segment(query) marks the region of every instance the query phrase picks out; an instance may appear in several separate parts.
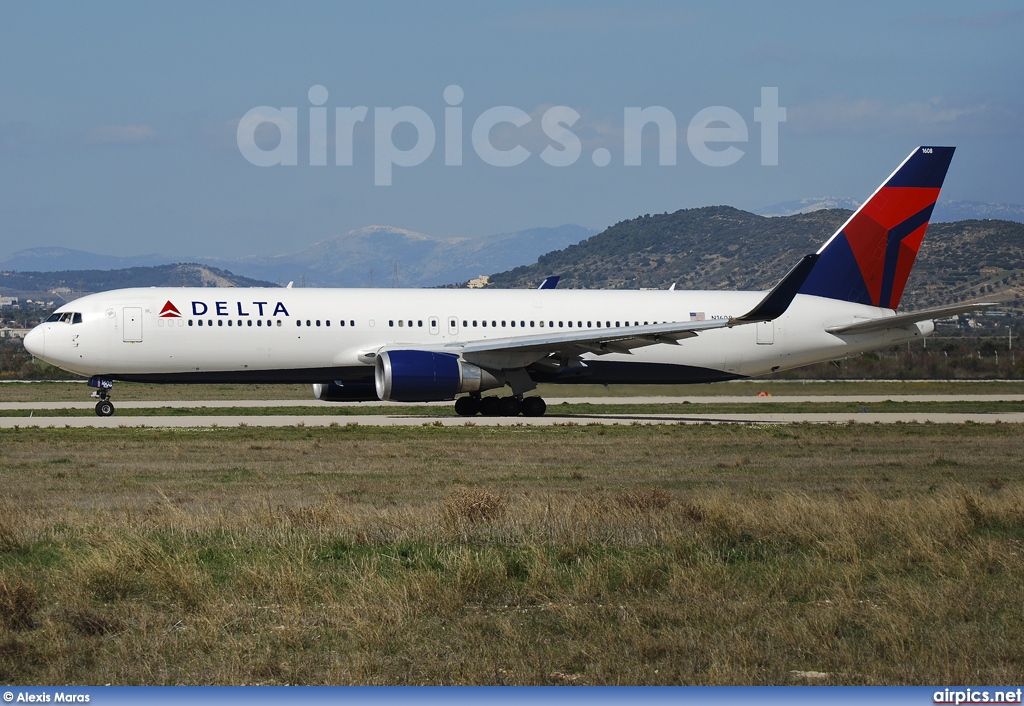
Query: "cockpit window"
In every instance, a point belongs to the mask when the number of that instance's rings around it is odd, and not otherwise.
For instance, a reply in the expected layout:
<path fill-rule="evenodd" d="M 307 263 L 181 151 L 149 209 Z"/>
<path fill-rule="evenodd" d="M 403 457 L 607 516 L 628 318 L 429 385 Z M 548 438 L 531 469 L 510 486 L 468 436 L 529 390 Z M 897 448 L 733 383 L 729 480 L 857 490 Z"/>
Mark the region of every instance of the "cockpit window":
<path fill-rule="evenodd" d="M 72 324 L 79 324 L 83 321 L 81 313 L 75 312 L 59 312 L 50 315 L 46 320 L 46 322 L 62 322 Z"/>
<path fill-rule="evenodd" d="M 82 323 L 82 314 L 77 312 L 73 314 L 73 318 L 72 323 L 74 324 L 78 324 Z"/>
<path fill-rule="evenodd" d="M 63 314 L 57 313 L 53 313 L 44 321 L 49 322 L 56 322 L 60 320 L 62 315 Z"/>

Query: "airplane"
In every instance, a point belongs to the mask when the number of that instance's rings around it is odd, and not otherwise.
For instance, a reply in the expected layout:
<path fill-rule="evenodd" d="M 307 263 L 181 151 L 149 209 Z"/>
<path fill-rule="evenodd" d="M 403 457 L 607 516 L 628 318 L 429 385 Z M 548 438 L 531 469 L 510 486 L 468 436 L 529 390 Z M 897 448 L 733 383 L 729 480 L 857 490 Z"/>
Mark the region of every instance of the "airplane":
<path fill-rule="evenodd" d="M 746 378 L 842 357 L 919 338 L 934 332 L 934 320 L 991 306 L 983 303 L 951 305 L 906 313 L 897 310 L 955 148 L 926 146 L 915 149 L 871 196 L 816 252 L 803 257 L 771 291 L 597 290 L 404 289 L 134 288 L 91 294 L 65 304 L 25 336 L 24 347 L 37 358 L 90 379 L 99 417 L 114 414 L 111 392 L 114 381 L 169 383 L 310 383 L 317 400 L 428 402 L 454 399 L 458 415 L 541 416 L 547 407 L 541 396 L 527 396 L 539 383 L 654 384 L 702 383 Z M 510 394 L 481 394 L 508 387 Z"/>

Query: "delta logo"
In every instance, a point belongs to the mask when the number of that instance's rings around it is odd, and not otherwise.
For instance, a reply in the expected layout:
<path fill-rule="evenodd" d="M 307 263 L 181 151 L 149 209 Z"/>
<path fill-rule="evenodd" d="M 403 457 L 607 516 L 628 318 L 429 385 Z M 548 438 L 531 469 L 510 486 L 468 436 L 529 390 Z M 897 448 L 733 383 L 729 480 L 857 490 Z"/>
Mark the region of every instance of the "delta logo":
<path fill-rule="evenodd" d="M 180 312 L 172 302 L 168 300 L 162 308 L 158 318 L 181 318 L 182 316 Z"/>

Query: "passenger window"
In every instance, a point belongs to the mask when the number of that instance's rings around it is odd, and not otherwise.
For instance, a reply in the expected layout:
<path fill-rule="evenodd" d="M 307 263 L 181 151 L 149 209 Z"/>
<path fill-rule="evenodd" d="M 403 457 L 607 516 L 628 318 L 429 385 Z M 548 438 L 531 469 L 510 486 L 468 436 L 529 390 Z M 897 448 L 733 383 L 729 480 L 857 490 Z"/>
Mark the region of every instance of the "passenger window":
<path fill-rule="evenodd" d="M 399 320 L 398 325 L 400 327 L 404 327 L 404 320 Z"/>
<path fill-rule="evenodd" d="M 217 323 L 218 326 L 221 327 L 223 326 L 223 320 L 221 320 L 219 319 Z"/>
<path fill-rule="evenodd" d="M 250 319 L 251 320 L 247 320 L 247 326 L 251 327 L 253 324 L 252 320 Z M 307 323 L 308 325 L 308 322 Z"/>
<path fill-rule="evenodd" d="M 282 322 L 281 320 L 277 320 L 277 326 L 280 327 L 282 326 Z"/>
<path fill-rule="evenodd" d="M 423 327 L 423 322 L 422 320 L 418 320 L 417 324 L 419 328 L 420 327 Z"/>
<path fill-rule="evenodd" d="M 188 322 L 188 326 L 193 326 L 193 320 L 189 320 Z"/>
<path fill-rule="evenodd" d="M 394 322 L 393 320 L 389 320 L 389 327 L 394 327 Z"/>
<path fill-rule="evenodd" d="M 325 323 L 325 324 L 328 328 L 330 325 L 330 320 L 326 320 Z"/>
<path fill-rule="evenodd" d="M 502 327 L 506 327 L 506 321 L 504 320 L 502 320 L 501 325 Z"/>
<path fill-rule="evenodd" d="M 320 320 L 316 320 L 316 326 L 320 328 L 321 322 Z"/>
<path fill-rule="evenodd" d="M 487 325 L 486 319 L 481 322 L 482 327 L 486 327 Z"/>
<path fill-rule="evenodd" d="M 409 327 L 413 327 L 413 321 L 409 319 L 408 324 Z"/>
<path fill-rule="evenodd" d="M 535 327 L 535 322 L 533 321 L 530 322 L 530 327 Z"/>
<path fill-rule="evenodd" d="M 511 327 L 515 327 L 516 325 L 514 320 L 510 321 Z"/>
<path fill-rule="evenodd" d="M 354 327 L 355 325 L 355 324 L 354 320 L 350 320 L 349 324 Z"/>
<path fill-rule="evenodd" d="M 562 328 L 563 326 L 563 321 L 559 321 L 558 324 L 559 328 Z"/>
<path fill-rule="evenodd" d="M 345 325 L 345 321 L 343 320 L 340 321 L 340 326 L 344 327 Z"/>

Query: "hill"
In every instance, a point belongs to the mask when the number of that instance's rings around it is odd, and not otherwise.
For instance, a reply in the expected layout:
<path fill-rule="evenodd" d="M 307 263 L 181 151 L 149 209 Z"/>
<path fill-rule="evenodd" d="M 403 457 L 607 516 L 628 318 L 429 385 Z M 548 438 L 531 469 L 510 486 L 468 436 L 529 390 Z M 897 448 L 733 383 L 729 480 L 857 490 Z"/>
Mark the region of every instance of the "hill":
<path fill-rule="evenodd" d="M 155 254 L 126 257 L 103 255 L 80 250 L 60 247 L 35 247 L 17 251 L 5 260 L 0 261 L 0 271 L 39 272 L 50 272 L 70 270 L 109 270 L 162 265 L 167 263 L 168 258 Z"/>
<path fill-rule="evenodd" d="M 65 299 L 72 299 L 85 293 L 104 291 L 118 288 L 159 286 L 180 287 L 277 287 L 272 283 L 236 275 L 229 271 L 194 263 L 179 263 L 149 267 L 136 267 L 113 270 L 69 270 L 58 272 L 0 272 L 0 293 L 9 296 L 34 298 L 56 293 Z"/>
<path fill-rule="evenodd" d="M 542 256 L 537 263 L 490 276 L 490 286 L 514 288 L 537 286 L 547 275 L 561 274 L 560 287 L 613 288 L 666 288 L 675 282 L 680 289 L 764 289 L 770 287 L 804 254 L 815 251 L 849 216 L 851 211 L 839 209 L 818 210 L 811 213 L 769 218 L 722 205 L 642 217 L 617 223 L 601 233 L 578 244 Z M 931 224 L 904 295 L 902 308 L 914 308 L 960 301 L 984 300 L 1006 302 L 1008 308 L 1019 309 L 1024 303 L 1024 224 L 997 220 L 974 220 Z"/>

